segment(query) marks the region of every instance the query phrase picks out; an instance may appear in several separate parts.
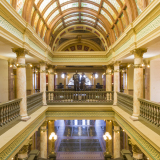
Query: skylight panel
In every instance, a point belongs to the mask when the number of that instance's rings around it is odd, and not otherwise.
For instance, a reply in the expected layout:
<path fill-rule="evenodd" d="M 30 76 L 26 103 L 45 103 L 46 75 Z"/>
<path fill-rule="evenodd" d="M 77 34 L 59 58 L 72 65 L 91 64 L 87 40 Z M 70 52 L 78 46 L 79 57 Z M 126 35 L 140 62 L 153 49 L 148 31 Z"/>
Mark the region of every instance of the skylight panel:
<path fill-rule="evenodd" d="M 81 5 L 81 7 L 86 7 L 94 10 L 96 11 L 100 10 L 98 9 L 100 8 L 94 5 L 89 3 L 86 3 L 82 2 Z"/>
<path fill-rule="evenodd" d="M 94 24 L 95 22 L 95 20 L 89 17 L 83 16 L 81 16 L 81 19 L 84 20 L 88 20 L 93 22 Z"/>
<path fill-rule="evenodd" d="M 101 0 L 89 0 L 98 4 L 100 4 Z"/>
<path fill-rule="evenodd" d="M 69 14 L 65 16 L 63 17 L 66 18 L 70 16 L 77 15 L 79 15 L 79 12 L 76 12 L 74 13 Z"/>
<path fill-rule="evenodd" d="M 79 23 L 79 21 L 72 21 L 74 22 L 70 22 L 65 25 L 69 25 L 75 23 Z"/>
<path fill-rule="evenodd" d="M 121 12 L 121 8 L 119 4 L 118 4 L 116 0 L 108 0 L 116 9 L 118 12 L 119 14 Z"/>
<path fill-rule="evenodd" d="M 104 2 L 103 5 L 103 6 L 107 11 L 108 9 L 108 12 L 112 15 L 115 20 L 117 16 L 116 15 L 112 9 L 111 9 L 109 5 Z"/>
<path fill-rule="evenodd" d="M 57 7 L 57 2 L 54 3 L 48 8 L 43 17 L 45 18 L 43 19 L 47 18 L 47 17 L 51 12 L 53 10 Z"/>
<path fill-rule="evenodd" d="M 62 7 L 61 8 L 62 11 L 66 10 L 73 7 L 78 7 L 78 2 L 74 3 L 70 3 Z"/>
<path fill-rule="evenodd" d="M 111 25 L 113 25 L 113 22 L 106 12 L 105 13 L 102 9 L 101 12 L 101 14 L 108 20 Z"/>
<path fill-rule="evenodd" d="M 64 20 L 66 22 L 75 20 L 79 20 L 79 16 L 73 16 L 75 17 L 71 17 Z"/>
<path fill-rule="evenodd" d="M 80 14 L 83 16 L 87 15 L 92 17 L 95 18 L 97 18 L 93 15 L 88 13 L 84 13 Z"/>
<path fill-rule="evenodd" d="M 80 22 L 89 24 L 93 26 L 93 23 L 91 22 L 85 21 L 83 20 Z"/>
<path fill-rule="evenodd" d="M 50 0 L 43 0 L 43 1 L 40 6 L 39 10 L 40 10 L 41 13 L 47 5 L 52 1 Z"/>
<path fill-rule="evenodd" d="M 125 4 L 125 0 L 120 0 L 123 4 L 124 5 Z"/>
<path fill-rule="evenodd" d="M 40 35 L 43 24 L 44 24 L 42 20 L 41 21 L 39 27 L 38 34 Z"/>
<path fill-rule="evenodd" d="M 62 22 L 58 25 L 57 26 L 54 30 L 54 32 L 61 26 L 64 24 Z"/>
<path fill-rule="evenodd" d="M 22 16 L 23 8 L 25 1 L 26 0 L 17 0 L 16 10 L 18 13 L 19 14 Z"/>
<path fill-rule="evenodd" d="M 97 22 L 98 26 L 100 26 L 104 31 L 105 33 L 106 31 L 106 30 L 101 23 L 98 22 L 98 24 Z"/>
<path fill-rule="evenodd" d="M 69 1 L 71 0 L 59 0 L 59 3 L 62 4 Z"/>
<path fill-rule="evenodd" d="M 51 16 L 48 20 L 47 22 L 48 26 L 53 19 L 55 17 L 59 14 L 59 10 L 56 10 Z"/>
<path fill-rule="evenodd" d="M 40 0 L 35 0 L 35 4 L 37 5 Z"/>

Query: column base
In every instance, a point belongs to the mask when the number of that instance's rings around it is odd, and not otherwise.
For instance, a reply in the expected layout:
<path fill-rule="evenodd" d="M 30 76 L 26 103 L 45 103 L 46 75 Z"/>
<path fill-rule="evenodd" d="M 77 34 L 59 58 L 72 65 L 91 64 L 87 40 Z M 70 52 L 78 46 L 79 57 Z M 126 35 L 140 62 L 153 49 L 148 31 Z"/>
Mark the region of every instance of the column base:
<path fill-rule="evenodd" d="M 47 104 L 43 104 L 43 106 L 47 106 Z"/>
<path fill-rule="evenodd" d="M 136 116 L 132 115 L 130 118 L 134 121 L 138 121 L 140 119 Z"/>
<path fill-rule="evenodd" d="M 113 103 L 113 106 L 117 106 L 117 103 Z"/>
<path fill-rule="evenodd" d="M 32 117 L 26 116 L 25 117 L 21 117 L 21 121 L 27 121 Z"/>

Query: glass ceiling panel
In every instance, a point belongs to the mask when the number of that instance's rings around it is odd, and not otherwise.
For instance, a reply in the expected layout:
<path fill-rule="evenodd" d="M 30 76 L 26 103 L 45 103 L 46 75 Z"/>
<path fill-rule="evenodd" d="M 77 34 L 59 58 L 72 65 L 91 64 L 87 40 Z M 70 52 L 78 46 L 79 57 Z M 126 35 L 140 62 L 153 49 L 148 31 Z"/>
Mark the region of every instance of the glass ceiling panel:
<path fill-rule="evenodd" d="M 79 21 L 74 21 L 72 22 L 66 23 L 66 25 L 74 24 L 75 23 L 79 23 Z"/>
<path fill-rule="evenodd" d="M 94 24 L 95 22 L 95 20 L 89 17 L 83 16 L 81 16 L 81 20 L 88 20 L 93 22 Z"/>
<path fill-rule="evenodd" d="M 74 3 L 71 3 L 66 5 L 62 7 L 61 8 L 62 11 L 66 10 L 73 7 L 78 7 L 78 2 Z"/>
<path fill-rule="evenodd" d="M 104 31 L 105 33 L 106 31 L 106 30 L 101 23 L 98 22 L 97 25 L 101 27 Z"/>
<path fill-rule="evenodd" d="M 108 12 L 112 15 L 115 20 L 117 17 L 113 10 L 111 9 L 109 5 L 104 2 L 103 5 L 103 6 L 107 11 L 108 9 Z"/>
<path fill-rule="evenodd" d="M 35 0 L 35 4 L 37 5 L 40 0 Z"/>
<path fill-rule="evenodd" d="M 57 6 L 57 2 L 54 3 L 48 8 L 43 17 L 44 17 L 44 19 L 49 15 L 52 10 L 54 10 Z"/>
<path fill-rule="evenodd" d="M 61 4 L 69 1 L 71 0 L 59 0 L 60 5 Z"/>
<path fill-rule="evenodd" d="M 47 22 L 48 26 L 53 19 L 55 17 L 59 14 L 59 10 L 56 10 L 51 16 L 48 20 Z"/>
<path fill-rule="evenodd" d="M 50 0 L 43 0 L 43 1 L 40 6 L 39 11 L 42 12 L 45 7 L 52 1 Z"/>
<path fill-rule="evenodd" d="M 62 22 L 58 25 L 57 26 L 54 30 L 54 32 L 61 26 L 64 24 Z"/>
<path fill-rule="evenodd" d="M 100 4 L 101 0 L 89 0 L 98 4 Z"/>
<path fill-rule="evenodd" d="M 125 0 L 120 0 L 123 4 L 124 5 L 125 4 Z"/>
<path fill-rule="evenodd" d="M 79 20 L 79 16 L 73 16 L 75 17 L 70 17 L 70 18 L 63 20 L 66 22 L 73 20 Z"/>
<path fill-rule="evenodd" d="M 86 7 L 94 10 L 96 11 L 100 10 L 98 9 L 100 8 L 94 5 L 89 3 L 86 3 L 82 2 L 81 5 L 81 7 Z"/>
<path fill-rule="evenodd" d="M 116 0 L 108 0 L 116 9 L 118 12 L 119 14 L 121 10 L 121 8 L 119 4 L 118 4 Z"/>
<path fill-rule="evenodd" d="M 92 25 L 93 26 L 95 24 L 87 21 L 81 21 L 82 23 L 86 23 Z"/>
<path fill-rule="evenodd" d="M 101 14 L 108 20 L 111 25 L 113 25 L 113 21 L 111 19 L 108 15 L 107 13 L 106 15 L 106 11 L 105 13 L 102 9 L 101 12 Z"/>
<path fill-rule="evenodd" d="M 85 16 L 86 15 L 90 16 L 94 18 L 97 18 L 93 15 L 88 13 L 81 13 L 81 15 Z"/>
<path fill-rule="evenodd" d="M 63 17 L 66 18 L 70 16 L 74 16 L 79 15 L 79 12 L 76 12 L 74 13 L 69 14 L 65 16 Z"/>

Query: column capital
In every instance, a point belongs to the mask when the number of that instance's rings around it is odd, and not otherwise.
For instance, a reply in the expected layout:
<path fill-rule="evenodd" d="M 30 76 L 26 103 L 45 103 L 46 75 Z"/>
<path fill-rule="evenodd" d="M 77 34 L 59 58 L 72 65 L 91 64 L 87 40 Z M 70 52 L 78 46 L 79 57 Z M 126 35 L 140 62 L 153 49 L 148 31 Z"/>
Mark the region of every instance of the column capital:
<path fill-rule="evenodd" d="M 135 49 L 129 52 L 132 54 L 134 54 L 135 58 L 140 58 L 144 55 L 143 54 L 147 52 L 147 49 L 145 48 L 139 48 Z"/>
<path fill-rule="evenodd" d="M 16 52 L 17 57 L 25 57 L 25 54 L 28 54 L 28 50 L 27 50 L 23 48 L 12 48 L 12 50 L 15 54 Z"/>
<path fill-rule="evenodd" d="M 41 61 L 39 62 L 40 66 L 46 66 L 47 64 L 47 62 L 45 61 Z"/>
<path fill-rule="evenodd" d="M 115 126 L 119 126 L 117 122 L 115 121 L 113 121 L 113 125 Z"/>
<path fill-rule="evenodd" d="M 121 61 L 115 61 L 114 64 L 114 66 L 117 66 L 121 64 Z"/>

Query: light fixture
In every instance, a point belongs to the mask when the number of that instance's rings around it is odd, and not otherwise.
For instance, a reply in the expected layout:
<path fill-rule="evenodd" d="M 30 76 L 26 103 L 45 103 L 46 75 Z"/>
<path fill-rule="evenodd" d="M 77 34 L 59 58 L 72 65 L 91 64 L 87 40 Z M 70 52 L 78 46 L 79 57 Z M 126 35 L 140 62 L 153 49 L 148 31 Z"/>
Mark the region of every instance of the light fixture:
<path fill-rule="evenodd" d="M 148 63 L 147 67 L 150 68 L 150 65 Z"/>
<path fill-rule="evenodd" d="M 9 66 L 12 67 L 12 65 Z"/>
<path fill-rule="evenodd" d="M 142 68 L 143 67 L 146 65 L 142 64 Z"/>
<path fill-rule="evenodd" d="M 30 64 L 30 68 L 31 67 L 34 65 Z"/>
<path fill-rule="evenodd" d="M 112 138 L 110 134 L 108 133 L 110 132 L 106 132 L 103 136 L 103 138 L 106 142 L 106 152 L 103 154 L 108 155 L 109 155 L 109 151 L 108 144 L 109 140 L 113 139 Z"/>
<path fill-rule="evenodd" d="M 129 68 L 131 65 L 129 63 L 127 67 Z"/>
<path fill-rule="evenodd" d="M 65 74 L 64 73 L 60 76 L 63 78 L 65 78 Z"/>
<path fill-rule="evenodd" d="M 98 78 L 98 74 L 95 74 L 95 78 Z"/>
<path fill-rule="evenodd" d="M 15 64 L 18 66 L 19 66 L 19 64 Z"/>
<path fill-rule="evenodd" d="M 55 154 L 55 149 L 54 151 L 55 147 L 55 142 L 57 139 L 57 134 L 56 136 L 55 132 L 52 132 L 50 136 L 49 135 L 49 140 L 53 141 L 52 142 L 52 150 L 51 154 Z"/>

